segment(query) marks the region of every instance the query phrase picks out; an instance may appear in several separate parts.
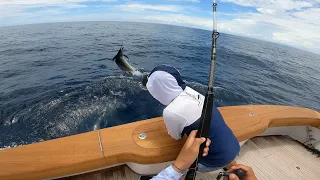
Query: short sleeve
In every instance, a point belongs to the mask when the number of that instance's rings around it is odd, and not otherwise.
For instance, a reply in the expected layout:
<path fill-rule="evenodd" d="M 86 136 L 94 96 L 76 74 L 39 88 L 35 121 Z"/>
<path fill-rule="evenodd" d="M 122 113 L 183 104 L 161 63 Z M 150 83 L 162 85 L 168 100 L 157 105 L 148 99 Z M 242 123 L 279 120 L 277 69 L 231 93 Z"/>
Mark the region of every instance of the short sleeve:
<path fill-rule="evenodd" d="M 184 128 L 187 123 L 186 119 L 181 116 L 178 114 L 174 113 L 167 109 L 164 109 L 163 114 L 163 118 L 169 134 L 171 136 L 175 139 L 177 140 L 181 138 L 181 135 Z"/>

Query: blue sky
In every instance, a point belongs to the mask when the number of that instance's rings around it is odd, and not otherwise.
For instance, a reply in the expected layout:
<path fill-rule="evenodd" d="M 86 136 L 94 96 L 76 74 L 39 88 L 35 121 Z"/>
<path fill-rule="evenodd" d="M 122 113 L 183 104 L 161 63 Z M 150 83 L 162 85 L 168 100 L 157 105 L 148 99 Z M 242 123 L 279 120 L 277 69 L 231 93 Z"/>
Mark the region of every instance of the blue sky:
<path fill-rule="evenodd" d="M 212 0 L 148 0 L 53 0 L 0 0 L 0 26 L 53 22 L 84 21 L 131 21 L 160 23 L 178 25 L 210 30 L 212 29 Z M 271 41 L 296 47 L 320 54 L 320 0 L 218 0 L 218 11 L 217 15 L 218 21 L 218 30 L 221 32 Z"/>

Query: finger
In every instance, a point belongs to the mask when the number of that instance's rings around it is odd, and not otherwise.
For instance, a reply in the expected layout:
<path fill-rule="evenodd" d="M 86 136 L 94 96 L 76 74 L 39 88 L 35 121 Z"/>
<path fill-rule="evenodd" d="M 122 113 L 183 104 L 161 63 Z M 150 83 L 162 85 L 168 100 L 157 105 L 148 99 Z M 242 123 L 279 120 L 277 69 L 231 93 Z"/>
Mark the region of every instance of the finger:
<path fill-rule="evenodd" d="M 204 157 L 208 155 L 208 153 L 203 153 L 202 156 Z"/>
<path fill-rule="evenodd" d="M 205 138 L 196 138 L 191 146 L 191 148 L 195 150 L 199 150 L 200 146 L 205 140 Z"/>
<path fill-rule="evenodd" d="M 196 138 L 194 143 L 195 145 L 195 143 L 199 146 L 206 141 L 206 138 L 202 137 L 200 138 Z"/>
<path fill-rule="evenodd" d="M 230 174 L 229 176 L 229 180 L 239 180 L 239 178 L 234 174 Z"/>
<path fill-rule="evenodd" d="M 198 130 L 192 130 L 190 134 L 188 135 L 193 137 L 196 138 L 196 135 Z"/>
<path fill-rule="evenodd" d="M 203 152 L 202 156 L 207 156 L 208 155 L 209 149 L 207 148 L 205 148 Z"/>
<path fill-rule="evenodd" d="M 196 138 L 197 130 L 193 130 L 193 132 L 192 130 L 188 137 L 185 143 L 185 146 L 190 146 L 188 147 L 192 146 L 192 145 Z"/>
<path fill-rule="evenodd" d="M 196 138 L 190 148 L 193 152 L 195 152 L 199 153 L 199 149 L 201 144 L 204 142 L 205 142 L 205 138 L 201 137 L 203 138 Z"/>
<path fill-rule="evenodd" d="M 240 168 L 246 172 L 246 176 L 254 176 L 254 172 L 252 168 L 241 164 L 238 164 L 238 165 L 231 167 L 230 171 L 237 170 L 235 169 L 240 169 Z"/>
<path fill-rule="evenodd" d="M 206 146 L 209 147 L 211 143 L 211 140 L 208 138 L 207 137 Z"/>
<path fill-rule="evenodd" d="M 229 180 L 229 178 L 227 177 L 223 177 L 223 180 Z"/>
<path fill-rule="evenodd" d="M 236 166 L 232 169 L 237 169 L 241 168 L 242 169 L 246 172 L 246 176 L 254 176 L 254 172 L 252 168 L 251 167 L 240 164 Z"/>
<path fill-rule="evenodd" d="M 234 168 L 237 166 L 234 166 L 232 167 L 225 172 L 231 172 L 237 169 L 240 169 L 238 168 Z"/>
<path fill-rule="evenodd" d="M 244 170 L 245 171 L 249 171 L 251 168 L 242 164 L 239 164 L 230 168 L 233 170 L 240 169 L 240 168 Z"/>

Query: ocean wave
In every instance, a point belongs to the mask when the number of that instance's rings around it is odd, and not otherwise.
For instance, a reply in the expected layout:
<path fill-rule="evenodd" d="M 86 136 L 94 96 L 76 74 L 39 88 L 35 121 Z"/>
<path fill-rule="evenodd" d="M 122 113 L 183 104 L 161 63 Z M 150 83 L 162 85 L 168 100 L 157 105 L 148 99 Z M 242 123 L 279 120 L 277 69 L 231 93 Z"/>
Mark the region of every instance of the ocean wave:
<path fill-rule="evenodd" d="M 27 142 L 31 140 L 44 138 L 47 139 L 52 139 L 56 138 L 93 130 L 102 127 L 106 127 L 113 126 L 113 124 L 122 124 L 121 117 L 116 116 L 123 116 L 118 113 L 119 109 L 136 108 L 142 104 L 137 98 L 134 103 L 133 99 L 143 92 L 148 93 L 140 88 L 139 81 L 135 81 L 132 77 L 120 76 L 112 76 L 106 78 L 103 82 L 87 85 L 71 90 L 66 91 L 62 90 L 60 92 L 60 98 L 49 100 L 45 99 L 31 106 L 16 110 L 14 116 L 11 118 L 6 118 L 1 128 L 5 129 L 5 135 L 1 133 L 0 138 L 2 139 L 11 135 L 17 130 L 19 131 L 23 129 L 24 132 L 33 132 L 31 133 L 26 133 L 22 140 Z M 129 114 L 127 114 L 126 120 L 140 117 L 133 117 Z M 0 142 L 0 147 L 7 146 L 4 140 Z M 44 130 L 39 131 L 39 128 Z"/>
<path fill-rule="evenodd" d="M 102 128 L 114 126 L 160 116 L 164 106 L 155 100 L 141 84 L 141 77 L 149 72 L 156 66 L 160 64 L 168 64 L 178 68 L 184 78 L 188 80 L 187 85 L 203 94 L 207 91 L 208 72 L 210 67 L 211 43 L 211 32 L 197 29 L 142 23 L 98 22 L 69 23 L 31 25 L 15 27 L 0 28 L 1 41 L 0 50 L 0 148 L 7 146 L 11 147 L 14 141 L 17 145 L 31 143 L 80 133 Z M 219 106 L 250 104 L 277 104 L 301 106 L 319 110 L 320 93 L 319 74 L 319 66 L 320 56 L 292 48 L 274 44 L 221 33 L 217 49 L 215 80 L 215 103 Z M 114 57 L 122 41 L 131 62 L 138 71 L 124 74 L 110 58 Z M 94 27 L 95 36 L 91 34 Z"/>
<path fill-rule="evenodd" d="M 25 142 L 31 142 L 38 141 L 42 139 L 48 140 L 75 134 L 112 126 L 153 117 L 160 116 L 164 107 L 158 102 L 145 90 L 141 88 L 140 82 L 141 78 L 126 76 L 108 76 L 101 82 L 90 84 L 69 90 L 60 90 L 57 98 L 49 100 L 45 99 L 31 106 L 15 111 L 13 118 L 7 120 L 2 126 L 5 130 L 6 136 L 10 136 L 17 131 L 21 131 L 26 134 L 19 139 Z M 206 90 L 206 86 L 196 82 L 187 82 L 187 85 L 202 93 Z M 219 87 L 215 87 L 215 92 L 220 95 L 224 94 L 223 98 L 227 97 L 225 88 Z M 4 141 L 0 143 L 0 147 L 10 146 L 8 142 Z M 217 98 L 217 102 L 222 103 L 223 99 Z M 3 139 L 5 135 L 1 134 L 0 138 Z"/>

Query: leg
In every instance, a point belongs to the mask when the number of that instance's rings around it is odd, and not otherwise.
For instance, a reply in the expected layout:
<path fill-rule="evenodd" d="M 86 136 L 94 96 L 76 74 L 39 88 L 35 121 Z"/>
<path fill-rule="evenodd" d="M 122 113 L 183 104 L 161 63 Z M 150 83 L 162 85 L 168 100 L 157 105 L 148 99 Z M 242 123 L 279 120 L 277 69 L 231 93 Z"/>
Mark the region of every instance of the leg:
<path fill-rule="evenodd" d="M 201 172 L 208 172 L 215 171 L 220 169 L 224 169 L 226 171 L 232 167 L 233 166 L 237 165 L 236 161 L 234 160 L 225 167 L 208 167 L 200 163 L 198 165 L 198 171 Z"/>
<path fill-rule="evenodd" d="M 221 167 L 209 167 L 204 165 L 200 163 L 198 165 L 198 172 L 208 172 L 215 171 L 223 168 Z"/>

